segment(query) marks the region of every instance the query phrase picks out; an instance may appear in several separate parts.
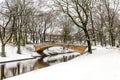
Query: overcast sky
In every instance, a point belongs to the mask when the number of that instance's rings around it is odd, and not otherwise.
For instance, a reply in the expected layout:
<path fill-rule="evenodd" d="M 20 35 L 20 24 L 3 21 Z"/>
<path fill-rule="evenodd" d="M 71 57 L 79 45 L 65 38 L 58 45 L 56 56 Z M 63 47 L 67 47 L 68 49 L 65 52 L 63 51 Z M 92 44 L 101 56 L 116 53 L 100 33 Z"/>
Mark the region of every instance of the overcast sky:
<path fill-rule="evenodd" d="M 4 1 L 6 0 L 0 0 L 0 2 Z"/>

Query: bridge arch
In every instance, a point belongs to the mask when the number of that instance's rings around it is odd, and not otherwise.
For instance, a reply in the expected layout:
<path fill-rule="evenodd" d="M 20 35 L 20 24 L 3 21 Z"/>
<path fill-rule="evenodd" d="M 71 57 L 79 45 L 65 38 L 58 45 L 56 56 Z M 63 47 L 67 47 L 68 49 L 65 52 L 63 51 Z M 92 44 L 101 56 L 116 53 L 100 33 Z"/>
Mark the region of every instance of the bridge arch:
<path fill-rule="evenodd" d="M 75 51 L 81 53 L 79 54 L 83 54 L 85 50 L 87 47 L 88 46 L 82 46 L 72 45 L 58 44 L 41 44 L 39 45 L 34 45 L 35 49 L 36 52 L 41 53 L 46 49 L 51 47 L 58 46 L 67 47 L 65 48 L 73 49 Z"/>

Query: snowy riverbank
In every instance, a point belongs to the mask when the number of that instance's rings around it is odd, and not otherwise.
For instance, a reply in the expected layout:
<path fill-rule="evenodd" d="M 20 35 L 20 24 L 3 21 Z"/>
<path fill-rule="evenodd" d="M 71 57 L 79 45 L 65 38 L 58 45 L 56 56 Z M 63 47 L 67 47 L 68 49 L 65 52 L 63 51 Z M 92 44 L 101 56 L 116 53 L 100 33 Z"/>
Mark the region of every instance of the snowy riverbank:
<path fill-rule="evenodd" d="M 6 54 L 6 57 L 0 57 L 0 63 L 4 62 L 9 61 L 17 60 L 24 59 L 34 58 L 35 56 L 39 56 L 39 54 L 35 52 L 34 53 L 34 49 L 33 45 L 26 45 L 25 47 L 21 47 L 21 54 L 17 54 L 17 47 L 10 44 L 7 44 L 5 49 L 6 51 L 5 50 Z M 1 51 L 1 43 L 0 45 L 0 53 Z"/>
<path fill-rule="evenodd" d="M 85 54 L 74 59 L 67 62 L 64 62 L 59 64 L 53 65 L 49 67 L 41 69 L 26 73 L 21 75 L 6 79 L 7 80 L 41 80 L 39 79 L 44 80 L 120 80 L 120 49 L 118 48 L 106 48 L 102 47 L 98 46 L 100 47 L 95 47 L 95 51 L 94 49 L 93 54 Z"/>

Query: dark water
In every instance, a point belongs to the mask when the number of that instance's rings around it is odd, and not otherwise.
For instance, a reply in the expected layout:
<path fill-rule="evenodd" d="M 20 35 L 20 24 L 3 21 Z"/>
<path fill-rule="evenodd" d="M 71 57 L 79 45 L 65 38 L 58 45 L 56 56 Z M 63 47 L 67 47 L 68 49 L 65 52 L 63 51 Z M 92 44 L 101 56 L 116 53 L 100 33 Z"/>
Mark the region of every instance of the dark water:
<path fill-rule="evenodd" d="M 45 63 L 38 58 L 35 59 L 25 60 L 21 61 L 13 62 L 11 62 L 3 64 L 0 64 L 0 80 L 11 77 L 21 74 L 34 70 L 39 69 L 45 67 L 49 66 L 47 65 L 49 64 Z"/>

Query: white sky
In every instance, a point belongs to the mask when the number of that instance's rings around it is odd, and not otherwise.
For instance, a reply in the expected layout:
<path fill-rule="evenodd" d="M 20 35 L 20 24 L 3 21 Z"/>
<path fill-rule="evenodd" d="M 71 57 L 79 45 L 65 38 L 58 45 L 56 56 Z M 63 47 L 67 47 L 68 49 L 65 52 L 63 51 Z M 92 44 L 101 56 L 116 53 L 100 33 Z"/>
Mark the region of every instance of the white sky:
<path fill-rule="evenodd" d="M 4 1 L 6 0 L 0 0 L 0 2 Z"/>

